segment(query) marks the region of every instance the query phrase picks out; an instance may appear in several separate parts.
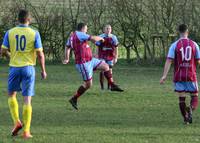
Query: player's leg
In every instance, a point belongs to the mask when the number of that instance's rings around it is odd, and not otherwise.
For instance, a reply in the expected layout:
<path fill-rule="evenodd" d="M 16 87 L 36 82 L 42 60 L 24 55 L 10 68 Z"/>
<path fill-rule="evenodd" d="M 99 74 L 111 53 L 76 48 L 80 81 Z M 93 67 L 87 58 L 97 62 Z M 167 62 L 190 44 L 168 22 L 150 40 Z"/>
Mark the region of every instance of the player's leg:
<path fill-rule="evenodd" d="M 35 68 L 32 66 L 29 66 L 22 68 L 22 94 L 24 98 L 23 113 L 23 117 L 24 131 L 23 136 L 25 139 L 33 137 L 32 136 L 30 131 L 32 116 L 32 106 L 31 104 L 32 96 L 34 96 L 35 77 Z"/>
<path fill-rule="evenodd" d="M 188 89 L 191 94 L 190 106 L 192 110 L 193 111 L 197 109 L 198 105 L 198 83 L 196 82 L 188 82 Z"/>
<path fill-rule="evenodd" d="M 100 71 L 99 78 L 101 89 L 104 90 L 104 75 L 103 71 Z M 105 60 L 101 59 L 99 59 L 103 61 Z"/>
<path fill-rule="evenodd" d="M 114 63 L 113 65 L 113 60 L 109 60 L 111 61 L 106 61 L 106 62 L 109 66 L 110 71 L 113 76 L 113 74 L 112 70 Z M 107 85 L 107 89 L 110 89 L 111 87 L 108 81 Z"/>
<path fill-rule="evenodd" d="M 186 96 L 185 92 L 179 92 L 181 93 L 176 93 L 178 94 L 179 102 L 179 109 L 183 118 L 185 123 L 189 122 L 188 121 L 188 116 L 186 110 L 186 106 L 187 108 L 186 104 L 185 99 L 186 101 Z"/>
<path fill-rule="evenodd" d="M 110 70 L 109 65 L 104 62 L 94 58 L 93 61 L 94 65 L 93 63 L 94 70 L 100 70 L 104 72 L 104 76 L 105 76 L 108 82 L 111 86 L 111 91 L 117 91 L 122 92 L 123 90 L 116 85 L 113 80 L 112 74 Z"/>
<path fill-rule="evenodd" d="M 193 111 L 197 109 L 198 105 L 198 94 L 197 93 L 193 93 L 191 94 L 190 107 L 189 105 L 186 109 L 186 111 L 188 115 L 188 122 L 191 123 L 192 123 L 192 117 Z"/>
<path fill-rule="evenodd" d="M 13 120 L 14 125 L 14 129 L 13 127 L 11 134 L 12 132 L 12 136 L 17 136 L 18 134 L 18 132 L 21 128 L 22 130 L 22 124 L 19 118 L 19 111 L 18 102 L 16 96 L 17 92 L 13 92 L 9 93 L 8 103 L 11 115 Z"/>
<path fill-rule="evenodd" d="M 189 123 L 192 123 L 192 115 L 193 111 L 197 109 L 198 105 L 198 83 L 196 82 L 187 82 L 187 89 L 189 93 L 190 91 L 191 95 L 190 105 L 191 106 L 187 107 L 188 119 Z"/>
<path fill-rule="evenodd" d="M 21 90 L 20 85 L 20 73 L 18 68 L 14 68 L 12 66 L 9 70 L 8 83 L 8 104 L 10 112 L 14 125 L 14 127 L 11 133 L 13 137 L 14 136 L 18 135 L 18 131 L 22 128 L 22 124 L 19 118 L 19 111 L 18 102 L 16 97 L 17 93 L 17 91 L 20 91 Z"/>
<path fill-rule="evenodd" d="M 108 81 L 107 86 L 108 91 L 111 87 Z M 110 67 L 110 71 L 113 76 L 112 71 L 112 67 Z"/>
<path fill-rule="evenodd" d="M 78 110 L 78 107 L 77 102 L 81 95 L 82 96 L 92 85 L 92 79 L 88 81 L 84 81 L 84 84 L 79 87 L 76 93 L 69 101 L 71 104 L 73 108 L 74 106 L 74 109 Z"/>
<path fill-rule="evenodd" d="M 92 78 L 93 72 L 92 63 L 90 62 L 86 62 L 88 63 L 81 64 L 77 64 L 76 67 L 78 71 L 79 71 L 82 76 L 84 82 L 83 85 L 81 85 L 78 89 L 75 94 L 69 101 L 73 107 L 77 110 L 78 110 L 77 103 L 78 99 L 92 86 Z"/>
<path fill-rule="evenodd" d="M 191 97 L 190 106 L 192 110 L 193 111 L 197 109 L 198 105 L 198 94 L 197 93 L 195 94 L 191 94 Z"/>
<path fill-rule="evenodd" d="M 32 111 L 31 98 L 33 97 L 29 96 L 24 96 L 24 100 L 23 111 L 23 118 L 24 130 L 23 137 L 26 138 L 31 138 L 32 136 L 30 132 L 30 129 L 32 117 Z"/>
<path fill-rule="evenodd" d="M 103 91 L 104 87 L 104 74 L 102 70 L 99 75 L 99 79 L 101 88 Z"/>
<path fill-rule="evenodd" d="M 185 82 L 176 82 L 174 83 L 175 89 L 175 93 L 176 91 L 179 98 L 179 108 L 182 116 L 184 120 L 184 123 L 188 124 L 189 123 L 188 119 L 188 115 L 187 108 L 185 100 L 186 100 L 186 93 L 185 93 L 187 90 L 187 83 Z"/>

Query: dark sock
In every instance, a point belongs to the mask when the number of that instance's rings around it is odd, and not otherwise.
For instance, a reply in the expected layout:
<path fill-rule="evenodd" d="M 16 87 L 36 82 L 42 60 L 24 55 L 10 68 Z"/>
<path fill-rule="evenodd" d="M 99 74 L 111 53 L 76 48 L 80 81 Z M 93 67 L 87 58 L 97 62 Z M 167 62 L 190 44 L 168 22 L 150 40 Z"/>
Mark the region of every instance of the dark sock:
<path fill-rule="evenodd" d="M 100 81 L 101 89 L 104 89 L 104 76 L 103 72 L 100 72 L 100 78 L 99 76 Z"/>
<path fill-rule="evenodd" d="M 195 110 L 198 106 L 198 96 L 191 96 L 190 107 L 191 105 L 192 110 Z"/>
<path fill-rule="evenodd" d="M 110 85 L 108 81 L 107 85 L 107 89 L 110 89 Z"/>
<path fill-rule="evenodd" d="M 179 97 L 179 108 L 182 115 L 185 120 L 186 113 L 186 109 L 185 111 L 186 108 L 185 97 Z"/>
<path fill-rule="evenodd" d="M 108 82 L 111 86 L 114 82 L 112 80 L 112 75 L 111 71 L 108 71 L 104 72 L 104 75 L 108 81 Z"/>
<path fill-rule="evenodd" d="M 74 96 L 75 99 L 77 99 L 87 90 L 84 86 L 80 86 L 78 90 L 77 91 L 77 92 Z"/>

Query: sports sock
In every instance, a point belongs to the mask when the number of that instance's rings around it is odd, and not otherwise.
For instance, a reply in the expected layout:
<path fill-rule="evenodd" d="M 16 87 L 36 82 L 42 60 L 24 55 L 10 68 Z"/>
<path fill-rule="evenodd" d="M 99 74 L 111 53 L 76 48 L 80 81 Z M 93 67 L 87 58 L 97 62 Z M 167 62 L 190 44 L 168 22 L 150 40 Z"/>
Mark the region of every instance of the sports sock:
<path fill-rule="evenodd" d="M 100 72 L 100 77 L 99 75 L 101 89 L 104 89 L 104 76 L 103 72 Z"/>
<path fill-rule="evenodd" d="M 16 98 L 17 97 L 9 97 L 8 99 L 8 103 L 10 111 L 14 124 L 18 124 L 16 123 L 20 122 L 19 117 L 19 115 L 18 102 Z"/>
<path fill-rule="evenodd" d="M 112 79 L 112 75 L 111 71 L 107 71 L 103 73 L 105 74 L 104 75 L 108 81 L 108 82 L 110 85 L 114 84 L 113 80 Z"/>
<path fill-rule="evenodd" d="M 30 128 L 32 116 L 32 107 L 33 106 L 29 105 L 24 104 L 23 107 L 23 120 L 24 128 L 24 132 L 30 132 Z"/>
<path fill-rule="evenodd" d="M 110 89 L 110 85 L 108 81 L 107 85 L 107 89 Z"/>
<path fill-rule="evenodd" d="M 186 113 L 186 109 L 185 111 L 186 107 L 185 99 L 187 99 L 185 97 L 179 97 L 179 108 L 181 113 L 185 120 Z"/>
<path fill-rule="evenodd" d="M 198 96 L 191 96 L 191 98 L 190 105 L 192 109 L 193 110 L 197 109 L 198 105 Z"/>
<path fill-rule="evenodd" d="M 78 99 L 87 89 L 83 86 L 81 85 L 77 91 L 77 92 L 74 96 L 75 99 Z"/>

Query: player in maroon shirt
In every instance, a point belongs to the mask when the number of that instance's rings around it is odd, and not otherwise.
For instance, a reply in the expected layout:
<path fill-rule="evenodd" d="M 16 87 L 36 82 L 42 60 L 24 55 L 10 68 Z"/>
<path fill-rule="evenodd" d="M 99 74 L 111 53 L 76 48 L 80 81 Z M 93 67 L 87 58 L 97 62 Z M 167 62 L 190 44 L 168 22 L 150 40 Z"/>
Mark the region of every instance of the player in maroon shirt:
<path fill-rule="evenodd" d="M 169 50 L 168 56 L 166 61 L 162 78 L 160 79 L 160 83 L 163 84 L 165 80 L 170 69 L 170 67 L 173 60 L 174 62 L 174 80 L 175 92 L 177 92 L 179 99 L 179 105 L 180 111 L 186 124 L 192 123 L 192 111 L 193 111 L 197 108 L 198 104 L 198 88 L 196 72 L 196 65 L 197 61 L 200 65 L 200 55 L 199 46 L 193 41 L 188 38 L 188 29 L 187 25 L 183 24 L 181 24 L 178 29 L 180 36 L 180 37 L 177 41 L 172 44 Z M 185 100 L 187 94 L 185 93 L 189 93 L 191 96 L 190 106 L 186 106 Z"/>
<path fill-rule="evenodd" d="M 118 45 L 119 43 L 117 38 L 114 34 L 110 33 L 112 32 L 112 28 L 111 25 L 105 25 L 104 30 L 103 29 L 104 33 L 98 36 L 104 38 L 104 42 L 96 42 L 96 44 L 98 47 L 98 58 L 104 61 L 109 65 L 111 73 L 112 73 L 112 67 L 117 63 L 118 55 Z M 104 73 L 102 72 L 100 72 L 100 82 L 101 88 L 103 91 L 104 87 Z M 108 82 L 108 89 L 110 89 L 110 86 Z"/>
<path fill-rule="evenodd" d="M 69 61 L 69 57 L 71 49 L 75 50 L 74 51 L 76 67 L 77 69 L 80 73 L 81 74 L 84 81 L 83 85 L 81 85 L 78 89 L 76 93 L 69 101 L 74 108 L 78 109 L 77 105 L 77 101 L 80 96 L 88 89 L 92 86 L 92 82 L 93 70 L 100 70 L 104 72 L 104 75 L 108 81 L 111 86 L 111 91 L 117 91 L 122 92 L 123 90 L 117 86 L 114 82 L 112 77 L 112 73 L 110 71 L 109 67 L 105 62 L 98 59 L 92 57 L 92 52 L 90 46 L 88 45 L 88 41 L 96 42 L 99 41 L 104 41 L 104 39 L 98 36 L 91 36 L 87 34 L 87 25 L 83 23 L 79 23 L 77 27 L 77 31 L 71 34 L 66 44 L 65 59 L 62 64 L 67 64 Z"/>

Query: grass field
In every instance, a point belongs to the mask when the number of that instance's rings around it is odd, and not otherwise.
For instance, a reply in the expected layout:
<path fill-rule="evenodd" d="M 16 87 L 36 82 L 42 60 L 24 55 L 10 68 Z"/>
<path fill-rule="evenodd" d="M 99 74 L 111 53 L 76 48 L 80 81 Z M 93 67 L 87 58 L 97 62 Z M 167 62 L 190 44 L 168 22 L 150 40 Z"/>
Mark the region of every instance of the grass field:
<path fill-rule="evenodd" d="M 12 127 L 12 123 L 8 109 L 6 92 L 7 82 L 7 73 L 8 69 L 7 65 L 1 65 L 0 70 L 0 90 L 0 143 L 20 143 L 24 142 L 45 143 L 181 143 L 200 142 L 200 110 L 196 111 L 194 115 L 194 123 L 191 125 L 183 125 L 181 117 L 178 108 L 178 101 L 173 92 L 171 78 L 168 79 L 165 85 L 161 86 L 159 85 L 159 81 L 162 71 L 162 67 L 146 67 L 124 66 L 116 66 L 114 70 L 114 76 L 117 82 L 125 89 L 125 93 L 116 93 L 108 91 L 100 91 L 98 81 L 98 74 L 96 73 L 94 77 L 94 86 L 83 96 L 79 99 L 79 111 L 74 111 L 67 101 L 81 83 L 81 78 L 75 69 L 74 65 L 47 65 L 48 79 L 45 81 L 40 80 L 39 67 L 35 68 L 38 72 L 36 82 L 36 95 L 33 99 L 33 117 L 31 129 L 34 138 L 27 141 L 24 141 L 20 136 L 16 138 L 10 137 L 10 131 Z M 22 97 L 20 94 L 18 97 L 20 105 L 20 111 L 22 111 Z"/>

